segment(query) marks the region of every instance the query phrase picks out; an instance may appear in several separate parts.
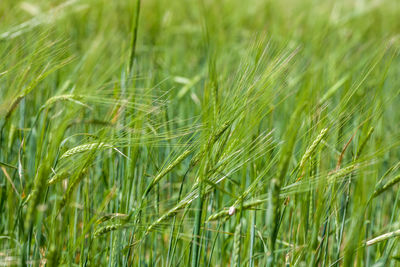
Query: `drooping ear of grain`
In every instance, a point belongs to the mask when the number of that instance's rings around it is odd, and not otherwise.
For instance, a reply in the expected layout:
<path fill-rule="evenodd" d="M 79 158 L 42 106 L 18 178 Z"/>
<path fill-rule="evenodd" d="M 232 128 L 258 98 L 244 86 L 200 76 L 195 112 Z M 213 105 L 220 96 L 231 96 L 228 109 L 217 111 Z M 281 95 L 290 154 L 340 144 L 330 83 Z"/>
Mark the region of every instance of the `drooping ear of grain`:
<path fill-rule="evenodd" d="M 97 149 L 108 148 L 114 148 L 113 146 L 108 144 L 102 143 L 94 143 L 90 144 L 86 144 L 77 146 L 68 150 L 64 153 L 61 155 L 60 159 L 62 159 L 67 158 L 80 153 Z"/>

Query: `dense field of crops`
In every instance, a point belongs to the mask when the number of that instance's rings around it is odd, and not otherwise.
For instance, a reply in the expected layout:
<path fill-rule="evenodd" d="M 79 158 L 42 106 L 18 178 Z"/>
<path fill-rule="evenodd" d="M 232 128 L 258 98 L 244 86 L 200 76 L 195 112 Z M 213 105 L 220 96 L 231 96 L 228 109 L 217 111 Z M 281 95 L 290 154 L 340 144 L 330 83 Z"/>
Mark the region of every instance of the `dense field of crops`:
<path fill-rule="evenodd" d="M 0 266 L 359 266 L 400 266 L 400 119 L 400 2 L 395 0 L 278 0 L 28 0 L 0 0 Z"/>

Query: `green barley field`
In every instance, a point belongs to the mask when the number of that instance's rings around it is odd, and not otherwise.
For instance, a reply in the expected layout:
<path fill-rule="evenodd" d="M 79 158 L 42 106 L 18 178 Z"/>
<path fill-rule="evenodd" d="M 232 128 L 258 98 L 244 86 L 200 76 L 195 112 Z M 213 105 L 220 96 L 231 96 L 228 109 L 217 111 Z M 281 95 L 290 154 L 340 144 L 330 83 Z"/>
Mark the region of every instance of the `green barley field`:
<path fill-rule="evenodd" d="M 400 266 L 400 1 L 392 0 L 101 0 L 0 0 L 0 266 L 206 266 L 376 266 Z"/>

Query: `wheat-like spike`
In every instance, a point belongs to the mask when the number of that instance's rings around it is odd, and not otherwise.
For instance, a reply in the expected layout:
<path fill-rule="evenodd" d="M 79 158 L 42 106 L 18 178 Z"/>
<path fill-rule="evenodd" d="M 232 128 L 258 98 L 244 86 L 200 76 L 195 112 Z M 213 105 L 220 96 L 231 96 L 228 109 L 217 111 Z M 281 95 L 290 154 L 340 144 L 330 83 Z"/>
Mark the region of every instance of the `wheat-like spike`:
<path fill-rule="evenodd" d="M 218 220 L 218 219 L 229 215 L 229 209 L 232 210 L 234 208 L 236 212 L 236 208 L 233 206 L 232 206 L 228 209 L 226 209 L 226 208 L 218 212 L 213 214 L 214 215 L 210 215 L 206 221 L 209 222 L 209 221 Z"/>
<path fill-rule="evenodd" d="M 115 148 L 111 145 L 100 142 L 101 143 L 95 143 L 80 145 L 70 149 L 65 152 L 60 158 L 61 159 L 63 159 L 71 156 L 75 154 L 91 150 L 97 148 Z"/>
<path fill-rule="evenodd" d="M 184 199 L 180 202 L 173 208 L 168 211 L 159 218 L 154 222 L 146 229 L 145 234 L 146 235 L 159 224 L 177 212 L 188 205 L 198 196 L 197 192 L 192 192 Z"/>
<path fill-rule="evenodd" d="M 181 163 L 192 151 L 190 150 L 186 150 L 170 164 L 156 176 L 153 180 L 149 185 L 145 191 L 143 195 L 143 197 L 144 199 L 153 187 L 156 184 L 167 174 L 175 167 Z"/>
<path fill-rule="evenodd" d="M 232 266 L 235 267 L 239 266 L 240 245 L 241 224 L 241 223 L 238 223 L 235 229 L 234 238 L 234 243 L 232 261 Z"/>
<path fill-rule="evenodd" d="M 115 224 L 109 225 L 102 227 L 95 231 L 94 236 L 97 237 L 104 234 L 109 232 L 112 231 L 116 230 L 122 227 L 123 225 L 119 223 L 117 223 Z"/>
<path fill-rule="evenodd" d="M 236 201 L 232 206 L 223 208 L 223 209 L 209 216 L 206 221 L 212 221 L 217 220 L 223 217 L 229 216 L 230 210 L 234 208 L 236 212 L 238 210 L 243 210 L 253 208 L 253 207 L 264 203 L 269 201 L 269 198 L 257 199 L 255 199 L 244 202 L 242 208 L 239 204 L 242 199 L 243 199 L 243 195 L 247 195 L 248 194 L 244 194 L 239 197 L 240 201 Z M 359 165 L 355 164 L 354 164 L 350 166 L 336 171 L 328 175 L 328 178 L 327 178 L 329 182 L 334 182 L 337 178 L 345 176 L 351 173 L 359 167 Z"/>
<path fill-rule="evenodd" d="M 301 159 L 297 169 L 302 170 L 306 162 L 314 152 L 318 145 L 322 140 L 325 136 L 327 134 L 328 128 L 324 128 L 316 138 L 314 141 L 308 148 Z"/>
<path fill-rule="evenodd" d="M 111 257 L 111 261 L 110 266 L 117 266 L 116 261 L 117 263 L 118 254 L 119 254 L 118 252 L 119 240 L 117 237 L 118 236 L 113 235 L 112 240 Z M 118 225 L 117 228 L 119 228 Z"/>
<path fill-rule="evenodd" d="M 272 179 L 270 183 L 269 198 L 267 209 L 267 219 L 268 231 L 270 238 L 269 240 L 271 252 L 274 253 L 276 240 L 279 226 L 280 210 L 279 196 L 280 190 L 280 181 L 274 178 L 275 179 Z"/>
<path fill-rule="evenodd" d="M 206 144 L 197 155 L 192 158 L 190 165 L 192 166 L 196 165 L 199 161 L 204 155 L 204 153 L 210 149 L 210 148 L 221 136 L 230 126 L 233 122 L 235 120 L 231 119 L 226 121 L 225 121 L 220 128 L 213 133 L 208 140 Z"/>
<path fill-rule="evenodd" d="M 21 95 L 17 96 L 11 104 L 7 111 L 5 116 L 4 117 L 6 121 L 10 116 L 11 118 L 11 115 L 16 108 L 25 96 L 26 95 Z"/>
<path fill-rule="evenodd" d="M 174 207 L 161 216 L 161 217 L 154 222 L 146 229 L 145 234 L 146 235 L 153 229 L 162 222 L 167 219 L 171 216 L 173 215 L 183 208 L 184 208 L 194 201 L 199 195 L 198 188 L 199 182 L 195 182 L 191 189 L 189 194 L 183 199 Z M 204 195 L 208 194 L 212 190 L 213 186 L 206 186 L 206 188 L 204 191 Z M 215 183 L 219 183 L 224 179 L 220 179 Z"/>
<path fill-rule="evenodd" d="M 83 170 L 78 176 L 69 186 L 65 194 L 60 203 L 60 210 L 64 207 L 70 197 L 72 193 L 75 188 L 84 177 L 85 173 L 86 175 L 86 170 Z"/>
<path fill-rule="evenodd" d="M 227 207 L 218 212 L 211 215 L 210 215 L 206 221 L 207 222 L 217 220 L 223 217 L 230 216 L 231 216 L 240 210 L 244 210 L 252 208 L 255 206 L 262 204 L 268 201 L 268 198 L 264 199 L 255 199 L 247 201 L 243 203 L 243 206 L 237 206 L 233 205 L 228 208 Z"/>
<path fill-rule="evenodd" d="M 96 224 L 104 223 L 105 222 L 111 220 L 115 218 L 126 218 L 127 216 L 126 214 L 116 213 L 110 213 L 112 214 L 108 214 L 104 215 L 101 217 L 97 219 Z"/>
<path fill-rule="evenodd" d="M 219 129 L 213 134 L 212 139 L 212 143 L 213 143 L 217 140 L 218 140 L 220 136 L 224 133 L 233 122 L 233 119 L 231 119 L 226 121 L 225 121 Z"/>
<path fill-rule="evenodd" d="M 399 182 L 400 182 L 400 174 L 392 179 L 383 186 L 380 188 L 376 189 L 374 193 L 373 194 L 372 198 L 373 198 L 379 195 L 393 186 Z"/>
<path fill-rule="evenodd" d="M 60 173 L 55 175 L 49 180 L 48 180 L 47 184 L 50 185 L 54 184 L 59 181 L 63 180 L 69 176 L 70 176 L 70 173 L 68 171 L 64 171 Z"/>
<path fill-rule="evenodd" d="M 86 106 L 85 104 L 79 101 L 80 100 L 84 99 L 83 98 L 82 96 L 69 94 L 64 94 L 66 95 L 60 95 L 49 98 L 43 106 L 43 108 L 47 107 L 51 105 L 56 102 L 61 101 L 69 101 L 73 102 Z"/>
<path fill-rule="evenodd" d="M 367 135 L 360 146 L 357 152 L 356 156 L 358 159 L 361 154 L 366 144 L 370 138 L 373 132 L 374 132 L 374 128 L 372 127 L 371 127 L 368 133 L 367 134 Z"/>
<path fill-rule="evenodd" d="M 250 186 L 248 186 L 246 190 L 237 198 L 235 202 L 231 207 L 232 208 L 236 209 L 240 208 L 241 205 L 240 205 L 247 196 L 256 188 L 258 184 L 264 176 L 265 175 L 259 175 L 252 183 Z M 229 214 L 229 210 L 225 209 L 227 210 L 223 210 L 215 214 L 210 216 L 207 220 L 208 221 L 215 220 L 221 217 L 225 216 Z"/>
<path fill-rule="evenodd" d="M 27 213 L 26 217 L 25 226 L 28 227 L 33 222 L 36 212 L 37 205 L 39 204 L 40 198 L 43 191 L 46 185 L 46 177 L 45 179 L 47 173 L 50 168 L 48 163 L 47 162 L 45 163 L 39 167 L 39 170 L 36 175 L 33 189 L 24 203 L 27 203 L 29 200 L 29 205 L 27 209 Z"/>
<path fill-rule="evenodd" d="M 366 243 L 367 246 L 370 246 L 375 244 L 386 240 L 390 238 L 400 236 L 400 229 L 398 230 L 383 234 L 375 238 L 368 240 Z"/>
<path fill-rule="evenodd" d="M 329 174 L 327 179 L 329 183 L 334 182 L 335 182 L 335 180 L 339 178 L 347 175 L 351 173 L 357 169 L 359 168 L 359 164 L 353 164 L 349 166 L 338 170 L 333 172 Z"/>

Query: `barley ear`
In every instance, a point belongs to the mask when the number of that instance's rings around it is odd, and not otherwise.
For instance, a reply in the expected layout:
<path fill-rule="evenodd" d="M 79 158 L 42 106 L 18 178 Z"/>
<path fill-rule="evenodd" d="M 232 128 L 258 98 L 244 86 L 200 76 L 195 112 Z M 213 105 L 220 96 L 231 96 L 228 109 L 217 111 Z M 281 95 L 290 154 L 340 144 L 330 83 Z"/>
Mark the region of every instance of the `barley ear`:
<path fill-rule="evenodd" d="M 236 227 L 235 229 L 234 236 L 233 252 L 232 261 L 232 265 L 233 267 L 237 267 L 240 266 L 240 245 L 241 227 L 241 222 L 239 222 Z"/>

